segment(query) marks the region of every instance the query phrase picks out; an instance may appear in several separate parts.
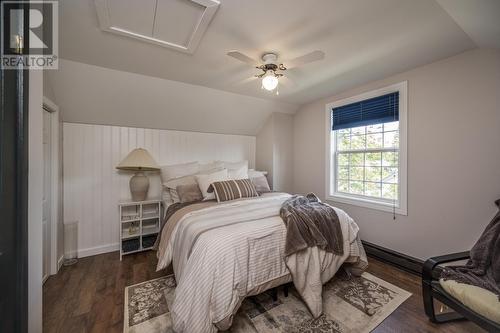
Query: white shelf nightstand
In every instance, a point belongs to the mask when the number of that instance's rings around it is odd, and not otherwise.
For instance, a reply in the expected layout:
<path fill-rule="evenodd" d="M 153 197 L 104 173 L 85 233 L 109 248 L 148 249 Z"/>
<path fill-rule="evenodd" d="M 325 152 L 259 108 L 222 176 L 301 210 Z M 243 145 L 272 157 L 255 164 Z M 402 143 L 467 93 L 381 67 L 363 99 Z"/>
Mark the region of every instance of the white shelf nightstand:
<path fill-rule="evenodd" d="M 125 202 L 119 203 L 119 221 L 120 243 L 120 260 L 122 260 L 122 256 L 128 254 L 135 253 L 147 250 L 152 249 L 160 230 L 161 208 L 161 200 L 149 200 L 138 202 Z"/>

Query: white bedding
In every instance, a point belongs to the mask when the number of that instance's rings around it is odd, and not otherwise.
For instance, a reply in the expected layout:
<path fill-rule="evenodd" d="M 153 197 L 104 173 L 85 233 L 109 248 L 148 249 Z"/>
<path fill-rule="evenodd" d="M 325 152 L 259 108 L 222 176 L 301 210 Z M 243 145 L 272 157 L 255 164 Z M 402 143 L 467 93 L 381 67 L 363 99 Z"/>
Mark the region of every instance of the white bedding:
<path fill-rule="evenodd" d="M 164 269 L 172 262 L 177 282 L 177 286 L 171 310 L 175 332 L 215 332 L 219 329 L 227 329 L 231 324 L 233 315 L 239 307 L 243 299 L 257 290 L 262 291 L 262 286 L 273 286 L 273 282 L 280 284 L 291 279 L 284 258 L 286 228 L 279 214 L 282 203 L 291 196 L 283 193 L 272 193 L 261 197 L 218 204 L 214 206 L 188 213 L 179 220 L 169 239 L 161 239 L 158 265 L 157 269 Z M 357 225 L 342 211 L 337 209 L 344 237 L 344 255 L 341 257 L 312 250 L 308 252 L 308 256 L 314 255 L 318 259 L 310 264 L 319 263 L 325 273 L 318 279 L 323 283 L 330 279 L 344 261 L 353 259 L 354 247 L 357 248 Z M 290 256 L 288 262 L 296 273 L 299 269 L 294 264 L 307 258 Z M 302 280 L 304 286 L 308 286 L 305 276 Z"/>

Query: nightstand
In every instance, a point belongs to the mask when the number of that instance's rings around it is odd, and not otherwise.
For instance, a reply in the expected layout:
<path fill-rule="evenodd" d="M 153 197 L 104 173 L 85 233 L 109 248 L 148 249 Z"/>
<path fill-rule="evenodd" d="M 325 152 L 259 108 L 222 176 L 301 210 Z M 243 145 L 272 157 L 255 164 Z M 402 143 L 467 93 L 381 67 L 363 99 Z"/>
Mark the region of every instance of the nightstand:
<path fill-rule="evenodd" d="M 119 223 L 120 245 L 120 260 L 122 260 L 122 256 L 128 254 L 135 253 L 147 250 L 152 249 L 160 230 L 161 214 L 161 200 L 147 200 L 149 201 L 127 202 L 119 203 Z"/>

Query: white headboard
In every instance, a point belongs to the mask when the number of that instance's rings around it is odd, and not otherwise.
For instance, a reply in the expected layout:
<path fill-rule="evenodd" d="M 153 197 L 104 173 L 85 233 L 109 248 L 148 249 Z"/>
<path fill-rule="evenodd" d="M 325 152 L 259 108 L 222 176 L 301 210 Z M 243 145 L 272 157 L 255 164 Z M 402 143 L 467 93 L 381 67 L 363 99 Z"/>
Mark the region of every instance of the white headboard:
<path fill-rule="evenodd" d="M 132 174 L 119 172 L 114 167 L 133 149 L 139 147 L 147 149 L 159 165 L 166 165 L 197 161 L 201 162 L 214 160 L 235 161 L 248 160 L 250 169 L 254 167 L 256 138 L 252 136 L 232 135 L 112 126 L 63 123 L 64 221 L 79 221 L 79 239 L 78 246 L 80 255 L 90 255 L 114 250 L 118 248 L 118 212 L 117 203 L 130 198 L 128 182 Z M 151 174 L 149 198 L 159 198 L 161 193 L 160 174 Z"/>

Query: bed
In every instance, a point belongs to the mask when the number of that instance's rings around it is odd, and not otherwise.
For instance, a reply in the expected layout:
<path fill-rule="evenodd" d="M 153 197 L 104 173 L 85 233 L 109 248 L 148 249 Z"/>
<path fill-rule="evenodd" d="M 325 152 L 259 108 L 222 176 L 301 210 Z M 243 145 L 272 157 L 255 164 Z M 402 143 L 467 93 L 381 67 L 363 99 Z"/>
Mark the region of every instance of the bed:
<path fill-rule="evenodd" d="M 366 256 L 358 236 L 359 229 L 355 222 L 342 210 L 335 208 L 341 226 L 343 238 L 343 256 L 334 255 L 317 248 L 310 248 L 305 254 L 288 256 L 285 260 L 285 248 L 286 228 L 278 213 L 284 201 L 290 198 L 290 193 L 266 193 L 258 197 L 234 200 L 226 202 L 206 201 L 184 205 L 168 217 L 160 234 L 157 254 L 158 260 L 157 269 L 162 270 L 172 264 L 177 286 L 174 299 L 170 307 L 173 323 L 173 327 L 176 332 L 215 332 L 227 329 L 231 326 L 233 317 L 245 297 L 258 294 L 264 291 L 292 281 L 293 272 L 295 285 L 300 284 L 307 294 L 308 288 L 319 288 L 333 277 L 343 263 L 351 263 L 354 270 L 366 263 Z M 307 265 L 321 265 L 321 274 L 312 278 L 306 278 Z M 321 298 L 313 300 L 321 304 Z"/>

